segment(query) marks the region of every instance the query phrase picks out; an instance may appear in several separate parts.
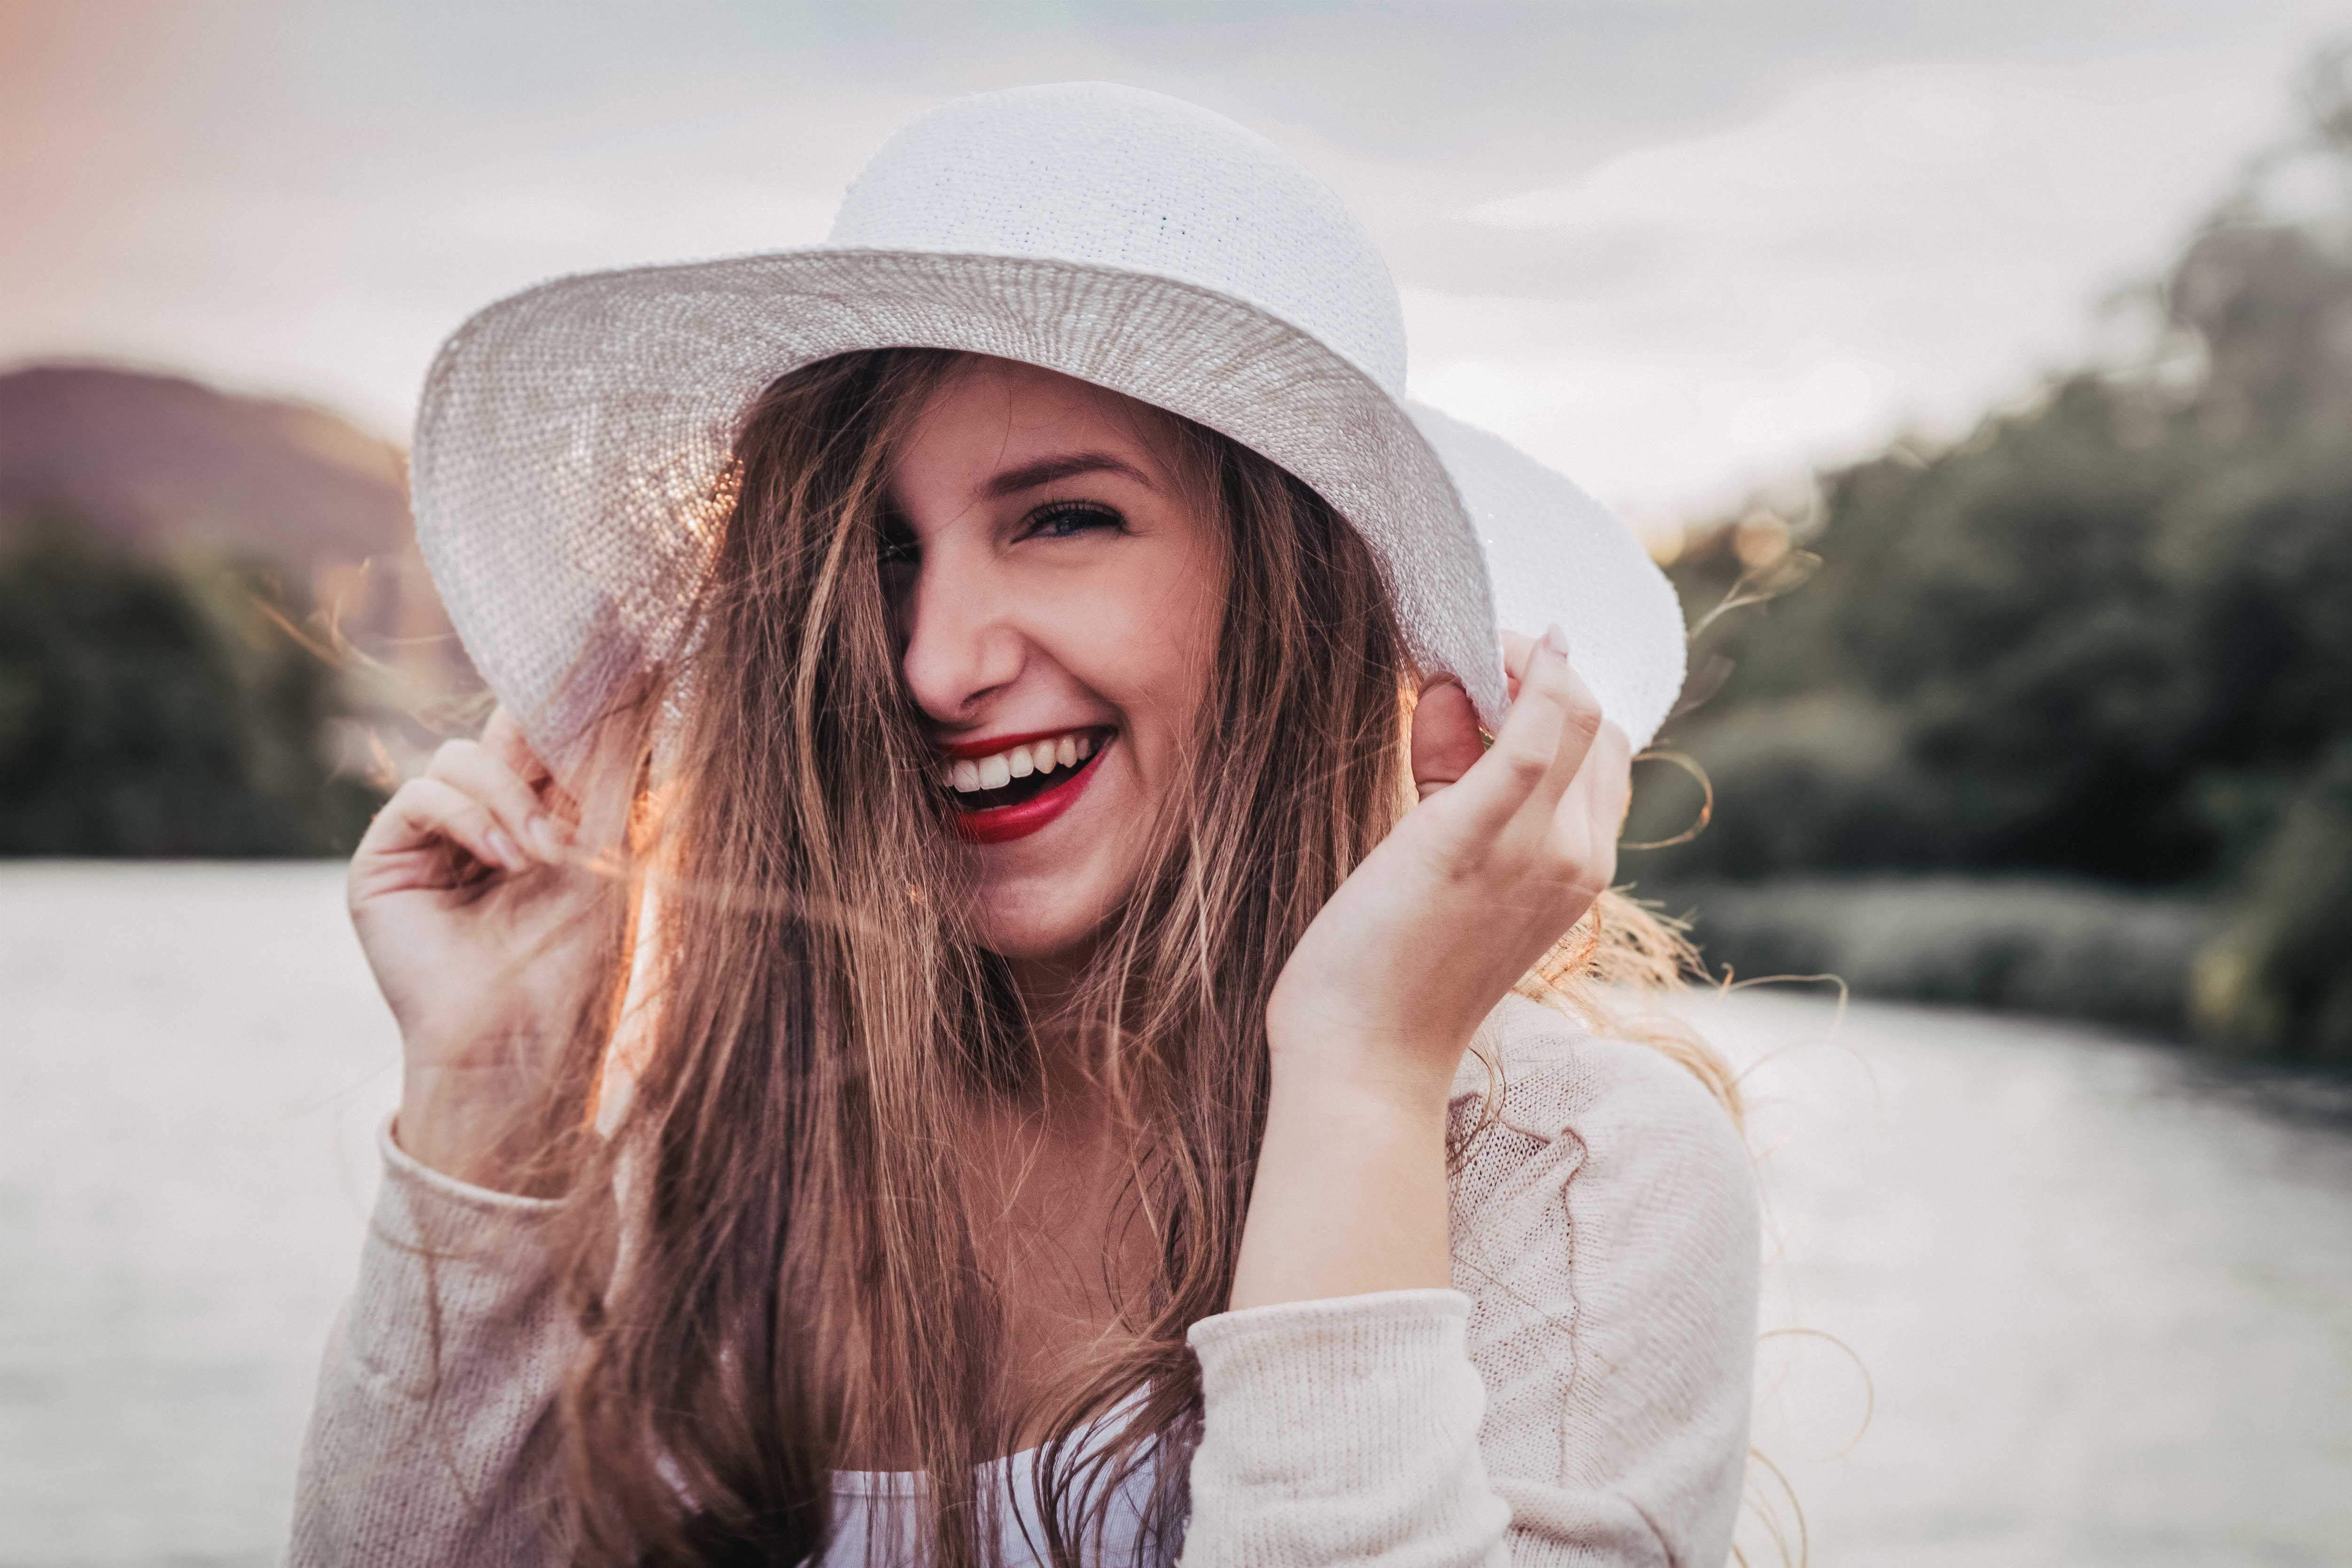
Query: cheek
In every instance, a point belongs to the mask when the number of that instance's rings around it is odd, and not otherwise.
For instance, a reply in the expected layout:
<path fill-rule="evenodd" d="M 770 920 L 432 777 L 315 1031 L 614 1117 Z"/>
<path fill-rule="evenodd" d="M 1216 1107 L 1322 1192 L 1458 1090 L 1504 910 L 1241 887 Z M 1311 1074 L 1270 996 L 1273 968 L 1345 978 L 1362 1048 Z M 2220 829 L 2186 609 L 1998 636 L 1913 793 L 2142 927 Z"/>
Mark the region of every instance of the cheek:
<path fill-rule="evenodd" d="M 1165 752 L 1183 743 L 1193 732 L 1210 682 L 1222 624 L 1224 598 L 1221 563 L 1188 563 L 1152 583 L 1133 611 L 1117 656 L 1127 694 L 1119 698 L 1139 743 L 1160 765 L 1150 770 L 1164 775 Z"/>

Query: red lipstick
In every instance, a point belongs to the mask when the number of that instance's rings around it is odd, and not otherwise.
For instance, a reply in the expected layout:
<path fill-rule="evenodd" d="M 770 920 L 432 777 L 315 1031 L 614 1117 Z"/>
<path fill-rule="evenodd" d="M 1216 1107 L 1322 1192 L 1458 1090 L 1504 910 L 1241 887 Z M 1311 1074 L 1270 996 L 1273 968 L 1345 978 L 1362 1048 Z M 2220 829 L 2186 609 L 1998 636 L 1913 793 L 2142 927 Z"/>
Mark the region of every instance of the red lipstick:
<path fill-rule="evenodd" d="M 1112 737 L 1098 742 L 1093 754 L 1066 774 L 1066 778 L 1030 799 L 1015 804 L 970 811 L 960 810 L 953 822 L 958 836 L 966 841 L 982 844 L 999 844 L 1024 837 L 1041 830 L 1074 805 L 1091 780 L 1093 770 L 1112 743 Z M 1025 741 L 1035 741 L 1067 731 L 1041 731 L 1030 736 L 994 738 L 985 743 L 987 755 Z"/>

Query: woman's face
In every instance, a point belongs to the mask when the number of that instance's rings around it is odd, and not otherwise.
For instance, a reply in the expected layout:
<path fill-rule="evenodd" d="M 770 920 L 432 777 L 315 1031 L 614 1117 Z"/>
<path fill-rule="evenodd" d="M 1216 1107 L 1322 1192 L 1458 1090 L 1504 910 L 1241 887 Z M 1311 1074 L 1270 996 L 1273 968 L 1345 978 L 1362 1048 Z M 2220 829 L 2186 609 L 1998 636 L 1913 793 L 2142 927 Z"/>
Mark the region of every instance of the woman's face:
<path fill-rule="evenodd" d="M 920 412 L 889 476 L 891 522 L 884 569 L 901 640 L 903 673 L 929 732 L 971 866 L 980 939 L 1015 963 L 1072 963 L 1138 881 L 1150 824 L 1171 791 L 1177 763 L 1202 704 L 1224 596 L 1225 558 L 1220 526 L 1183 492 L 1148 410 L 1089 384 L 1012 362 L 976 358 L 938 390 Z"/>

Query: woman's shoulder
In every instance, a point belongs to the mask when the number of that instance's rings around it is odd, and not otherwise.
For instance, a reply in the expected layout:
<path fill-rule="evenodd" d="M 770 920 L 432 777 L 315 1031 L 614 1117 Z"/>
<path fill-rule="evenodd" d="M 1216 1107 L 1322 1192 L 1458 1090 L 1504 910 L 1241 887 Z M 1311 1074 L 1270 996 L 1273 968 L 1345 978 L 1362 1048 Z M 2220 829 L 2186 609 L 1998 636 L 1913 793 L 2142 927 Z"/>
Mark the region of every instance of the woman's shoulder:
<path fill-rule="evenodd" d="M 1650 1139 L 1678 1134 L 1739 1153 L 1745 1169 L 1744 1148 L 1731 1113 L 1691 1069 L 1654 1046 L 1594 1035 L 1559 1010 L 1514 993 L 1507 995 L 1484 1022 L 1457 1069 L 1452 1089 L 1453 1113 L 1476 1122 L 1486 1118 L 1531 1136 L 1549 1137 L 1568 1131 L 1587 1142 L 1637 1130 Z"/>
<path fill-rule="evenodd" d="M 1454 1079 L 1451 1111 L 1460 1157 L 1454 1198 L 1457 1214 L 1475 1214 L 1498 1202 L 1559 1205 L 1569 1184 L 1614 1200 L 1605 1206 L 1615 1219 L 1752 1230 L 1757 1202 L 1751 1161 L 1732 1114 L 1691 1070 L 1654 1047 L 1593 1035 L 1559 1011 L 1515 994 L 1505 997 L 1479 1030 Z"/>
<path fill-rule="evenodd" d="M 1480 1438 L 1490 1473 L 1527 1530 L 1555 1538 L 1581 1560 L 1720 1562 L 1738 1509 L 1745 1467 L 1760 1268 L 1760 1214 L 1749 1157 L 1733 1118 L 1693 1072 L 1654 1047 L 1594 1036 L 1553 1009 L 1514 994 L 1490 1015 L 1455 1082 L 1452 1281 L 1471 1301 L 1465 1345 L 1487 1398 Z"/>

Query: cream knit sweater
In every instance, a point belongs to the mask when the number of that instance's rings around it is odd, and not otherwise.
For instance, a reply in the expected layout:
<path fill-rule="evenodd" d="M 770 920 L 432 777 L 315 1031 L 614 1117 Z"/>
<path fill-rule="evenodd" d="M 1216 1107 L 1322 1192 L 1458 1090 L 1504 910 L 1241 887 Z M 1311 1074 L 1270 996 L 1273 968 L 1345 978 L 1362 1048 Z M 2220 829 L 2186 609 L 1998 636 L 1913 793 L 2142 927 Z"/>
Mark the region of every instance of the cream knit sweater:
<path fill-rule="evenodd" d="M 1417 1568 L 1542 1563 L 1717 1568 L 1727 1555 L 1745 1472 L 1759 1261 L 1758 1208 L 1747 1156 L 1727 1119 L 1690 1076 L 1649 1048 L 1589 1037 L 1551 1010 L 1513 995 L 1491 1015 L 1455 1082 L 1452 1114 L 1465 1127 L 1480 1115 L 1490 1059 L 1502 1067 L 1500 1120 L 1477 1136 L 1453 1183 L 1453 1289 L 1402 1291 L 1252 1309 L 1202 1320 L 1189 1336 L 1203 1373 L 1205 1425 L 1192 1464 L 1184 1568 L 1312 1568 L 1339 1563 Z M 530 1439 L 576 1342 L 540 1264 L 535 1230 L 551 1205 L 460 1184 L 418 1165 L 383 1138 L 384 1180 L 354 1292 L 330 1340 L 301 1467 L 289 1561 L 295 1564 L 552 1564 Z M 439 1392 L 428 1416 L 437 1314 Z"/>

